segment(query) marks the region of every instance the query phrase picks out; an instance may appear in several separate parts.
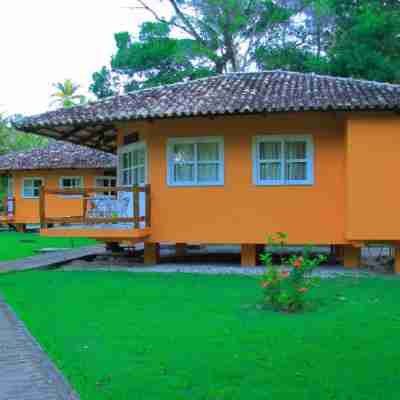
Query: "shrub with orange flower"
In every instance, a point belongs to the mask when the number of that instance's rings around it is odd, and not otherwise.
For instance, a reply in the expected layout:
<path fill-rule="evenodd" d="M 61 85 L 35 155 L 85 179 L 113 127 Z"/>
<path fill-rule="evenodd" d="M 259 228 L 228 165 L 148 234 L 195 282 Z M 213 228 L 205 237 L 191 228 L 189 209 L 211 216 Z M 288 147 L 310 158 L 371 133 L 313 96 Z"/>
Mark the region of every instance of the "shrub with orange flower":
<path fill-rule="evenodd" d="M 266 267 L 260 284 L 264 292 L 264 305 L 268 305 L 277 311 L 294 312 L 302 310 L 307 301 L 305 296 L 309 291 L 317 282 L 311 275 L 312 270 L 317 267 L 327 259 L 324 255 L 312 256 L 310 247 L 305 247 L 302 252 L 302 256 L 294 255 L 286 258 L 281 256 L 279 265 L 273 261 L 273 250 L 280 250 L 278 254 L 283 254 L 282 249 L 285 245 L 287 235 L 283 233 L 278 233 L 268 238 L 268 247 L 272 249 L 271 251 L 266 252 L 260 256 Z M 292 266 L 291 271 L 280 271 L 281 265 L 288 265 Z"/>

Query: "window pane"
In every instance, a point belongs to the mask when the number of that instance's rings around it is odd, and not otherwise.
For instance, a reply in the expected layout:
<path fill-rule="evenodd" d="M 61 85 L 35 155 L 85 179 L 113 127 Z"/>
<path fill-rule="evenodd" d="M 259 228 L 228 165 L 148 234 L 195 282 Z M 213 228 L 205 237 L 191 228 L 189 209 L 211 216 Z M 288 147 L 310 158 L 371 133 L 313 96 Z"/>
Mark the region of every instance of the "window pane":
<path fill-rule="evenodd" d="M 199 143 L 197 148 L 198 150 L 198 160 L 201 161 L 219 161 L 218 143 Z"/>
<path fill-rule="evenodd" d="M 282 179 L 281 168 L 281 164 L 280 162 L 276 162 L 274 163 L 260 163 L 260 180 L 270 180 L 274 181 L 274 180 L 278 181 Z"/>
<path fill-rule="evenodd" d="M 122 183 L 125 187 L 125 185 L 129 185 L 129 171 L 123 171 Z"/>
<path fill-rule="evenodd" d="M 175 144 L 173 148 L 174 155 L 173 156 L 173 161 L 176 163 L 188 161 L 193 161 L 194 159 L 194 145 L 192 144 Z"/>
<path fill-rule="evenodd" d="M 284 145 L 286 145 L 286 159 L 290 160 L 291 159 L 306 159 L 307 155 L 306 154 L 306 143 L 304 142 L 288 142 Z"/>
<path fill-rule="evenodd" d="M 263 142 L 261 143 L 260 144 L 260 160 L 279 160 L 281 157 L 281 143 L 279 142 Z"/>
<path fill-rule="evenodd" d="M 145 168 L 143 167 L 139 167 L 141 168 L 138 168 L 139 173 L 138 182 L 140 184 L 144 184 L 145 182 Z"/>
<path fill-rule="evenodd" d="M 136 168 L 132 170 L 132 178 L 133 176 L 132 184 L 134 185 L 138 185 L 138 168 Z"/>
<path fill-rule="evenodd" d="M 293 162 L 287 164 L 286 172 L 287 176 L 286 179 L 289 180 L 306 180 L 307 178 L 306 168 L 307 164 L 306 162 Z"/>
<path fill-rule="evenodd" d="M 31 197 L 33 193 L 33 181 L 31 180 L 24 180 L 23 187 L 23 195 L 26 197 Z"/>
<path fill-rule="evenodd" d="M 215 163 L 216 164 L 199 164 L 198 169 L 198 181 L 201 182 L 218 182 L 218 176 L 219 164 Z"/>
<path fill-rule="evenodd" d="M 194 166 L 190 164 L 178 164 L 174 166 L 174 178 L 175 182 L 193 182 L 194 180 Z"/>
<path fill-rule="evenodd" d="M 33 191 L 33 196 L 35 197 L 39 197 L 40 193 L 40 189 L 37 187 L 35 187 Z"/>
<path fill-rule="evenodd" d="M 145 153 L 144 149 L 139 149 L 141 150 L 137 150 L 137 161 L 139 165 L 143 165 L 145 162 Z"/>
<path fill-rule="evenodd" d="M 34 183 L 34 187 L 40 187 L 41 185 L 41 180 L 34 180 L 33 185 Z"/>
<path fill-rule="evenodd" d="M 132 166 L 137 166 L 138 164 L 138 152 L 139 154 L 138 150 L 134 150 L 133 152 L 132 150 Z"/>
<path fill-rule="evenodd" d="M 123 159 L 122 166 L 123 169 L 127 169 L 129 167 L 128 162 L 128 154 L 126 153 L 124 153 L 122 159 Z"/>

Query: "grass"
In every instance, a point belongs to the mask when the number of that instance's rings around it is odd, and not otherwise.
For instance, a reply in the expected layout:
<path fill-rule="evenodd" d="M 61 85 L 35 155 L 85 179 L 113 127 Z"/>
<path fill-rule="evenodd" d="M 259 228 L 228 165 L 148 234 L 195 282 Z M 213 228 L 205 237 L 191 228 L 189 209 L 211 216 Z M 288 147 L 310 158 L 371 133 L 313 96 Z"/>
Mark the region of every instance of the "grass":
<path fill-rule="evenodd" d="M 0 261 L 7 261 L 25 258 L 37 254 L 35 251 L 43 248 L 67 248 L 84 246 L 97 243 L 95 241 L 83 238 L 56 238 L 39 236 L 39 234 L 33 233 L 1 232 L 0 233 Z"/>
<path fill-rule="evenodd" d="M 0 290 L 79 393 L 82 400 L 134 399 L 139 400 L 239 400 L 291 399 L 346 400 L 397 400 L 400 392 L 400 311 L 399 306 L 400 280 L 387 278 L 340 279 L 324 281 L 313 293 L 318 309 L 298 315 L 286 315 L 256 308 L 260 293 L 256 278 L 235 276 L 201 276 L 181 274 L 133 274 L 129 273 L 29 271 L 0 276 Z"/>

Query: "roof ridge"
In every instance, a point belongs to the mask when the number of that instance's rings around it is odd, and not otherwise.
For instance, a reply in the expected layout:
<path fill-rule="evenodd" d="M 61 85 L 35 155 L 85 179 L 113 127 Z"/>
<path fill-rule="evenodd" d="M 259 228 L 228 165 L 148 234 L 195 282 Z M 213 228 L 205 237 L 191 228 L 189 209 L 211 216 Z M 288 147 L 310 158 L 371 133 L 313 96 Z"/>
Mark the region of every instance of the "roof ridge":
<path fill-rule="evenodd" d="M 260 75 L 268 73 L 280 73 L 296 75 L 309 76 L 320 78 L 335 80 L 340 80 L 357 82 L 380 85 L 389 86 L 400 87 L 400 84 L 398 84 L 358 78 L 339 76 L 334 76 L 325 74 L 321 74 L 313 72 L 307 72 L 293 71 L 281 69 L 270 69 L 272 70 L 252 71 L 240 71 L 221 73 L 205 77 L 189 80 L 154 86 L 152 87 L 144 88 L 133 90 L 127 93 L 119 94 L 96 100 L 92 103 L 74 106 L 74 108 L 83 107 L 89 107 L 95 103 L 99 103 L 116 98 L 121 98 L 130 96 L 139 93 L 144 93 L 148 91 L 185 85 L 194 82 L 199 82 L 207 80 L 222 78 L 226 76 L 243 75 Z"/>

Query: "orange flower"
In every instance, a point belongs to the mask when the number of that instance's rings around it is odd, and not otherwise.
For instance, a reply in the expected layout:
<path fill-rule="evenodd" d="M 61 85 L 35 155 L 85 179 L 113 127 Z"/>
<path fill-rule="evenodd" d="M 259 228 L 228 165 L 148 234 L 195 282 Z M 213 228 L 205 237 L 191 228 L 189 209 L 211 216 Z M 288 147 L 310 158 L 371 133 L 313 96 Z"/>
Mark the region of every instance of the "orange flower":
<path fill-rule="evenodd" d="M 301 266 L 301 261 L 299 257 L 298 259 L 297 259 L 293 262 L 293 266 L 296 268 L 300 268 Z"/>
<path fill-rule="evenodd" d="M 261 285 L 262 288 L 267 288 L 270 284 L 270 282 L 268 281 L 261 281 L 260 285 Z"/>
<path fill-rule="evenodd" d="M 308 288 L 302 287 L 303 288 L 299 288 L 298 291 L 298 292 L 303 293 L 307 292 L 308 290 Z"/>
<path fill-rule="evenodd" d="M 289 276 L 289 272 L 285 271 L 281 273 L 281 276 L 284 277 L 288 277 Z"/>

